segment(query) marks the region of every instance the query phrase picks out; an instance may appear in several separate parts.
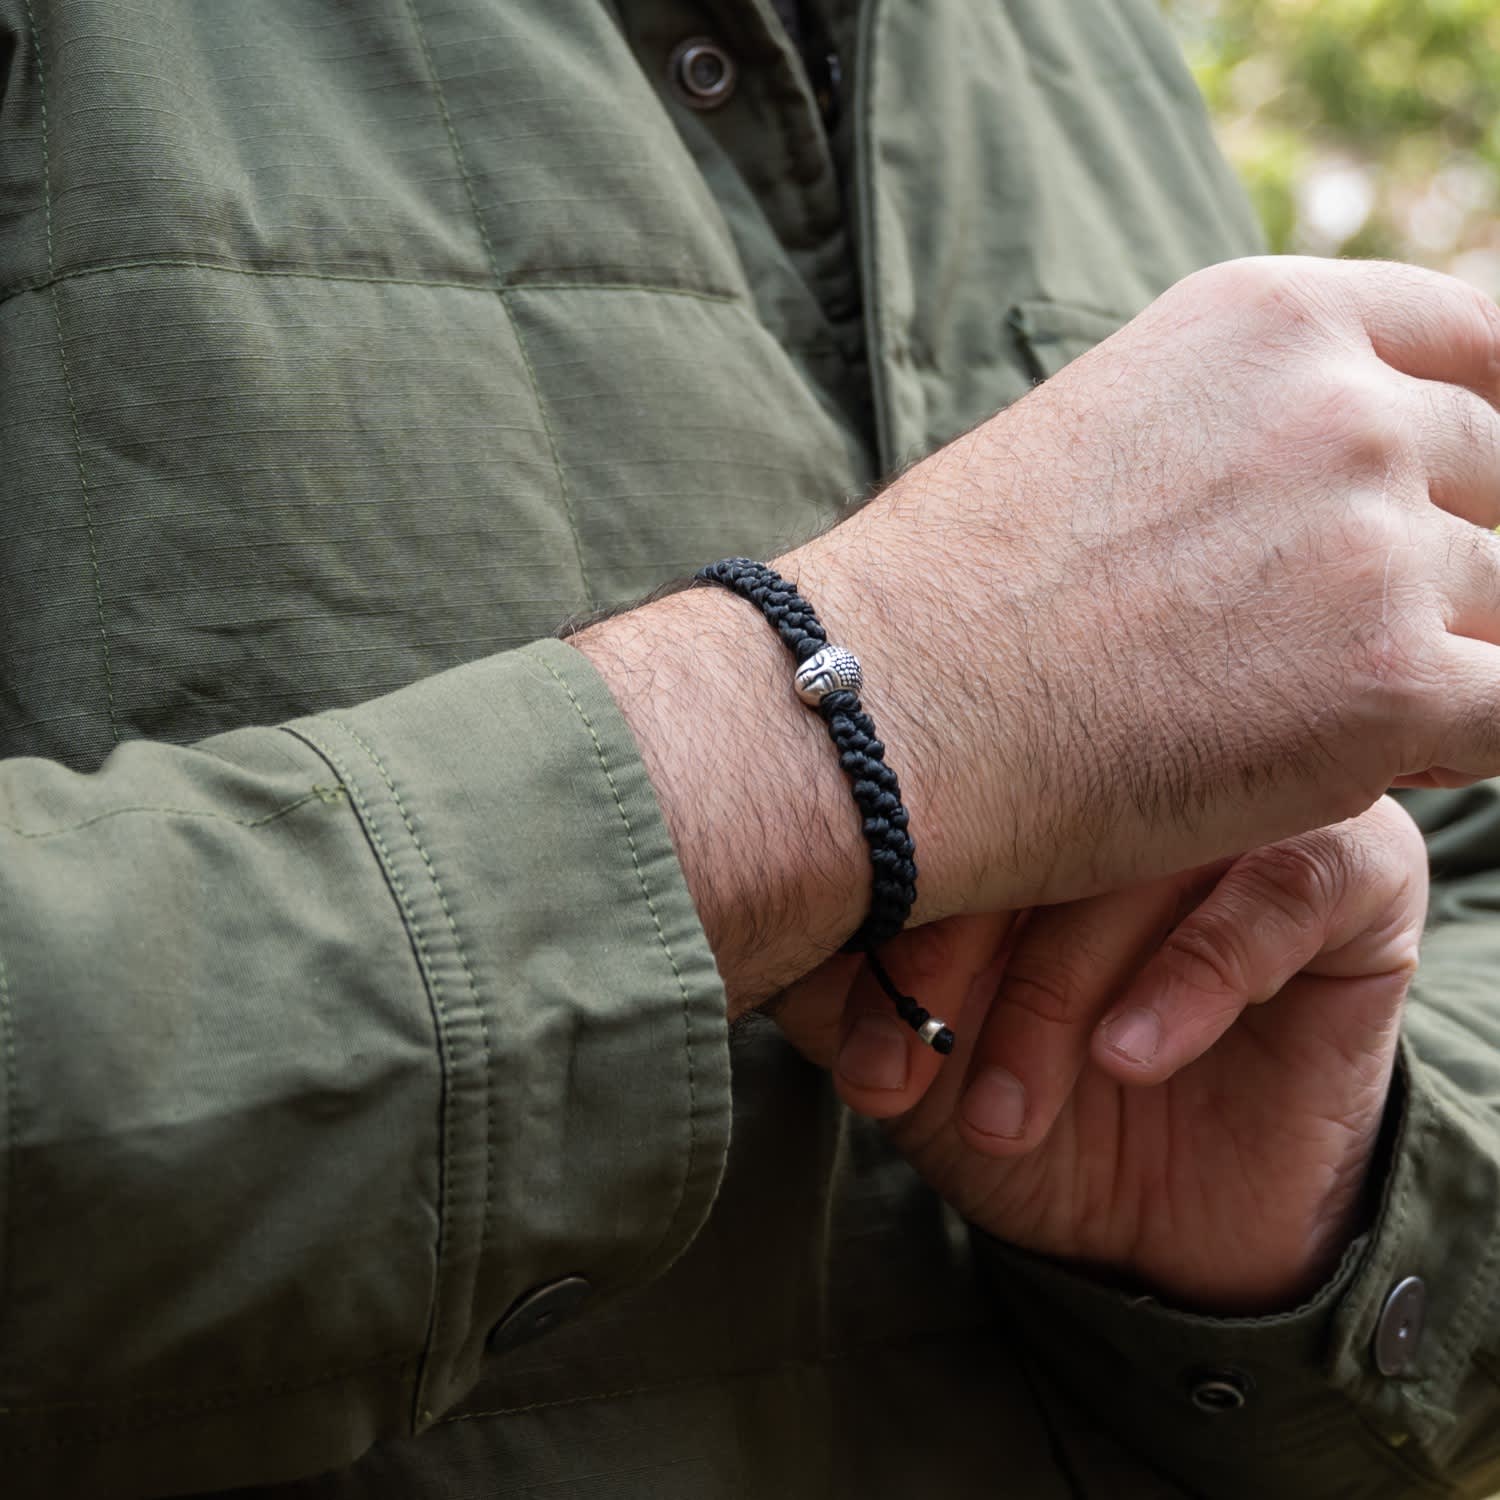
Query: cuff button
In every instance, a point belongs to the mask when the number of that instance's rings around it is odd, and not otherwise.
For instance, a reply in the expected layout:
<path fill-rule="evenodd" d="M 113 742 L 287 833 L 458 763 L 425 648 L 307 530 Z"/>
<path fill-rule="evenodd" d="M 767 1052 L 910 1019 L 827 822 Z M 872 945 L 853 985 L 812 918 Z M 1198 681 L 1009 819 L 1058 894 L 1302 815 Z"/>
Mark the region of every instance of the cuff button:
<path fill-rule="evenodd" d="M 1416 1363 L 1425 1322 L 1426 1304 L 1426 1285 L 1420 1277 L 1410 1276 L 1397 1283 L 1386 1299 L 1377 1323 L 1373 1342 L 1375 1365 L 1382 1375 L 1392 1377 L 1409 1373 Z"/>
<path fill-rule="evenodd" d="M 588 1279 L 574 1275 L 535 1288 L 519 1297 L 496 1324 L 489 1334 L 486 1346 L 489 1353 L 494 1354 L 509 1350 L 539 1337 L 558 1325 L 578 1307 L 593 1291 Z"/>
<path fill-rule="evenodd" d="M 1232 1368 L 1199 1369 L 1190 1375 L 1188 1381 L 1190 1397 L 1194 1406 L 1207 1413 L 1218 1414 L 1239 1409 L 1245 1405 L 1251 1389 L 1251 1381 L 1244 1372 Z"/>

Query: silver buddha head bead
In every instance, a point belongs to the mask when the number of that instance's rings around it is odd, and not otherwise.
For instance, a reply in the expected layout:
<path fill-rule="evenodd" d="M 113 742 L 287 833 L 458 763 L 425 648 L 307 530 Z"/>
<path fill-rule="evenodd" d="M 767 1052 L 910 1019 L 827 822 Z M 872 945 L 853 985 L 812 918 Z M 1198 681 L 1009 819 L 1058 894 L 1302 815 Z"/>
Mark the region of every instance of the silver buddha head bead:
<path fill-rule="evenodd" d="M 815 708 L 828 694 L 838 691 L 848 691 L 858 695 L 862 686 L 862 671 L 857 657 L 846 648 L 829 643 L 797 667 L 794 679 L 795 690 L 803 702 Z"/>

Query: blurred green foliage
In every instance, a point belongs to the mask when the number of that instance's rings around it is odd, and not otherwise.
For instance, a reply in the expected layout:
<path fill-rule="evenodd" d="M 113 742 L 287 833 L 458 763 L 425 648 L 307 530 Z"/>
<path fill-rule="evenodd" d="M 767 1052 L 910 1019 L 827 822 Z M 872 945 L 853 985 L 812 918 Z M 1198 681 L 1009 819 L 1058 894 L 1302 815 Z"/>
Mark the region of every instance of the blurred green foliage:
<path fill-rule="evenodd" d="M 1412 260 L 1453 271 L 1500 295 L 1500 0 L 1165 0 L 1218 125 L 1221 141 L 1253 195 L 1274 249 L 1324 254 L 1375 255 Z"/>

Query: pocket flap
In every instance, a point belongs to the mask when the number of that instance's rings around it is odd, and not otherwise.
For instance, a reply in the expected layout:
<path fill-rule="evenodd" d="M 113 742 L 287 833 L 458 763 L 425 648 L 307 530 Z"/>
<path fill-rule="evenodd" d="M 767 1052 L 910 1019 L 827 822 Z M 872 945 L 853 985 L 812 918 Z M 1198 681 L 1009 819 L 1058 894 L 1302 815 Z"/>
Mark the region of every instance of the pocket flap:
<path fill-rule="evenodd" d="M 1111 313 L 1072 304 L 1041 300 L 1026 300 L 1018 303 L 1010 310 L 1007 321 L 1036 382 L 1047 378 L 1119 329 L 1133 315 Z"/>

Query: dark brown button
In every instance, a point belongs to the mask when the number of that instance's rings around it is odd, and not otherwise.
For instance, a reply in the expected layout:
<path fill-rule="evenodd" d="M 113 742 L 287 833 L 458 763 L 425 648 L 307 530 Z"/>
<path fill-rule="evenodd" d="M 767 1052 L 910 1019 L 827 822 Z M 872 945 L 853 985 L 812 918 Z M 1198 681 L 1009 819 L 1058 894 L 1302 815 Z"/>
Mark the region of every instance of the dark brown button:
<path fill-rule="evenodd" d="M 1394 1376 L 1408 1372 L 1416 1361 L 1425 1321 L 1426 1292 L 1423 1279 L 1411 1275 L 1399 1282 L 1391 1291 L 1384 1304 L 1375 1330 L 1374 1353 L 1376 1366 L 1383 1375 Z"/>
<path fill-rule="evenodd" d="M 1231 1368 L 1198 1369 L 1189 1376 L 1188 1384 L 1191 1400 L 1198 1409 L 1213 1414 L 1236 1410 L 1246 1405 L 1251 1385 L 1250 1378 L 1241 1371 Z"/>
<path fill-rule="evenodd" d="M 591 1284 L 583 1277 L 574 1275 L 537 1287 L 518 1298 L 491 1330 L 487 1342 L 489 1352 L 496 1353 L 511 1349 L 541 1336 L 559 1324 L 577 1308 L 592 1292 Z"/>
<path fill-rule="evenodd" d="M 669 75 L 678 94 L 690 107 L 701 110 L 716 109 L 728 101 L 734 91 L 737 79 L 737 69 L 733 60 L 722 46 L 710 38 L 696 37 L 680 43 L 673 51 L 669 65 Z"/>

